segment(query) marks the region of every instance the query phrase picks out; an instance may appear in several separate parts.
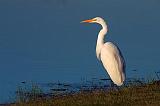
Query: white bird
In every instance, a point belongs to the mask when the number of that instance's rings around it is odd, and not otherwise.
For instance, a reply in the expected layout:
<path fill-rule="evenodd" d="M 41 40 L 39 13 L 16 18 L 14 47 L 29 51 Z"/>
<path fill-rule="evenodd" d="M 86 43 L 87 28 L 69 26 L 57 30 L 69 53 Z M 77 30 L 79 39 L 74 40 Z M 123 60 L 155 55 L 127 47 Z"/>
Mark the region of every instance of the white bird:
<path fill-rule="evenodd" d="M 99 60 L 101 60 L 104 67 L 108 73 L 111 79 L 114 83 L 115 84 L 119 86 L 121 86 L 123 83 L 125 79 L 125 62 L 123 57 L 118 47 L 111 42 L 108 42 L 104 43 L 104 38 L 107 33 L 108 29 L 106 23 L 102 18 L 98 17 L 91 19 L 82 21 L 83 24 L 85 22 L 90 23 L 97 23 L 101 25 L 102 27 L 102 28 L 99 33 L 98 35 L 96 47 L 96 55 Z"/>

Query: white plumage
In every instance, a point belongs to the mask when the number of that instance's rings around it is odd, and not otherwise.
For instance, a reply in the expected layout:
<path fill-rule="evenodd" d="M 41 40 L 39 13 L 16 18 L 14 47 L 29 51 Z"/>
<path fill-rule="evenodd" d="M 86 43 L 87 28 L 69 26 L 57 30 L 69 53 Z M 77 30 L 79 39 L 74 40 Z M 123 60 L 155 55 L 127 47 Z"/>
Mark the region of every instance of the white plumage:
<path fill-rule="evenodd" d="M 124 67 L 123 64 L 124 64 L 121 56 L 118 49 L 113 43 L 109 42 L 108 42 L 106 43 L 105 43 L 101 50 L 100 58 L 101 58 L 102 63 L 104 67 L 107 71 L 111 78 L 113 82 L 119 86 L 123 84 L 124 79 L 125 81 L 124 69 L 123 71 Z"/>
<path fill-rule="evenodd" d="M 101 25 L 102 27 L 102 28 L 99 33 L 98 35 L 96 49 L 96 54 L 98 59 L 101 60 L 104 67 L 108 73 L 110 77 L 115 84 L 119 86 L 121 86 L 125 80 L 125 63 L 122 55 L 118 47 L 111 42 L 108 42 L 104 43 L 104 37 L 106 34 L 108 30 L 107 26 L 105 22 L 102 18 L 98 17 L 88 20 L 82 21 L 83 22 L 93 23 L 97 23 Z"/>

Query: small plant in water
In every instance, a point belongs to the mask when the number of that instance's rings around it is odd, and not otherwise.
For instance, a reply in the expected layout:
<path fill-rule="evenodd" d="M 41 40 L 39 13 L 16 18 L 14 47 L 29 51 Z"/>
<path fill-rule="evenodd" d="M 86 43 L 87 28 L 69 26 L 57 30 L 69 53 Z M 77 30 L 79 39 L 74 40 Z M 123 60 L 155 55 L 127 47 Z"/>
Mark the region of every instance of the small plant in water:
<path fill-rule="evenodd" d="M 20 86 L 17 88 L 16 95 L 16 101 L 20 103 L 21 102 L 25 102 L 37 100 L 38 98 L 42 97 L 43 92 L 38 85 L 34 84 L 32 84 L 31 88 L 28 88 L 28 89 L 25 87 Z"/>

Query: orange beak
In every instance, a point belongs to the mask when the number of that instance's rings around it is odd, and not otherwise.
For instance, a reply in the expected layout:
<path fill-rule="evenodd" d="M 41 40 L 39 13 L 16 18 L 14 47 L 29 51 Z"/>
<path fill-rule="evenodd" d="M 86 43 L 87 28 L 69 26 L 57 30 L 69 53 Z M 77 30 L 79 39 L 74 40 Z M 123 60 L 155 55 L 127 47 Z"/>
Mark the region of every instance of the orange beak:
<path fill-rule="evenodd" d="M 93 19 L 91 19 L 87 20 L 81 21 L 81 23 L 90 23 L 94 21 Z"/>

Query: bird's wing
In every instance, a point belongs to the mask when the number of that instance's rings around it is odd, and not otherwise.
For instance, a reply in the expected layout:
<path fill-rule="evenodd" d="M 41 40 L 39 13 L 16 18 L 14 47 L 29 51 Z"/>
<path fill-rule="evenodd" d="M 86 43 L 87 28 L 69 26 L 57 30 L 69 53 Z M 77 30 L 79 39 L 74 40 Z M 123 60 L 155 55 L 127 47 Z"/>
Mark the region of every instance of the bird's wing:
<path fill-rule="evenodd" d="M 122 55 L 120 51 L 117 46 L 116 47 L 113 43 L 109 42 L 106 42 L 108 43 L 105 43 L 101 50 L 101 60 L 103 64 L 103 65 L 107 71 L 110 77 L 115 84 L 119 85 L 119 86 L 123 84 L 123 82 L 125 79 L 125 63 Z"/>

